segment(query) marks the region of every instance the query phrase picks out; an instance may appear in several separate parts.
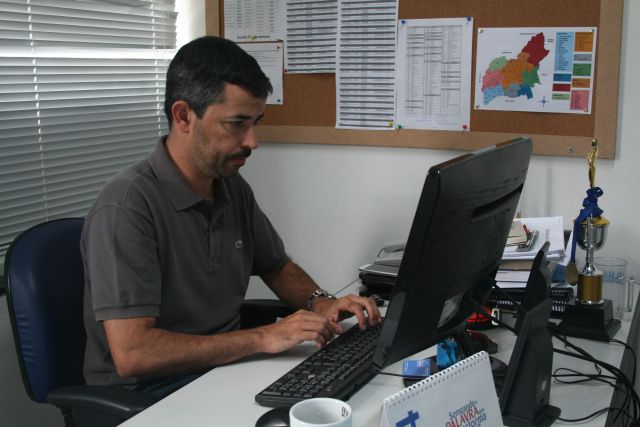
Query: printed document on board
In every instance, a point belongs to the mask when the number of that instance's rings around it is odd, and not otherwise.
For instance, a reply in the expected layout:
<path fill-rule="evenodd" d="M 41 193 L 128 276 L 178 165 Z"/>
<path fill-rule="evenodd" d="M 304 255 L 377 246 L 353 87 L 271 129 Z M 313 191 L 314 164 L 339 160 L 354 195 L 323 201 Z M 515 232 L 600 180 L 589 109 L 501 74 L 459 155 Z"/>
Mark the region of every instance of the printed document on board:
<path fill-rule="evenodd" d="M 279 105 L 283 104 L 283 42 L 271 42 L 269 43 L 238 43 L 239 46 L 256 59 L 262 70 L 267 76 L 272 84 L 273 90 L 267 99 L 267 104 L 274 104 Z"/>
<path fill-rule="evenodd" d="M 336 128 L 394 130 L 395 106 L 395 56 L 398 1 L 382 0 L 370 0 L 366 2 L 358 0 L 341 0 L 339 4 L 337 62 L 336 67 Z"/>
<path fill-rule="evenodd" d="M 448 130 L 463 131 L 470 129 L 471 65 L 473 30 L 473 18 L 454 18 L 452 19 L 428 19 L 400 20 L 398 27 L 398 40 L 396 78 L 396 91 L 397 95 L 396 122 L 397 128 Z"/>
<path fill-rule="evenodd" d="M 224 34 L 225 38 L 238 42 L 265 41 L 270 41 L 283 40 L 285 35 L 285 0 L 224 0 Z"/>

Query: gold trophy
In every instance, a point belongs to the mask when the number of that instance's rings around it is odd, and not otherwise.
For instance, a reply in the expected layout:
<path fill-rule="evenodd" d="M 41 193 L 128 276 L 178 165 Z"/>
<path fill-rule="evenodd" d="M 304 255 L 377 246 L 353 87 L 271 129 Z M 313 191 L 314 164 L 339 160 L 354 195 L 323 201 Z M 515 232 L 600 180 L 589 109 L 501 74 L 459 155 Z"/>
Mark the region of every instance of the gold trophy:
<path fill-rule="evenodd" d="M 592 212 L 589 216 L 580 223 L 577 243 L 586 253 L 585 266 L 578 276 L 577 295 L 578 302 L 590 305 L 598 305 L 603 303 L 602 294 L 603 273 L 594 267 L 594 252 L 602 248 L 606 241 L 607 232 L 609 221 L 600 215 L 595 216 Z M 593 140 L 591 150 L 586 156 L 589 168 L 588 176 L 591 190 L 595 189 L 595 161 L 597 157 L 597 140 Z"/>
<path fill-rule="evenodd" d="M 583 208 L 575 222 L 571 256 L 571 260 L 566 270 L 566 281 L 573 285 L 577 284 L 577 292 L 575 303 L 567 305 L 565 315 L 558 327 L 567 335 L 603 341 L 609 341 L 620 327 L 620 321 L 613 318 L 612 301 L 602 299 L 603 273 L 594 266 L 594 253 L 603 247 L 606 241 L 609 221 L 601 215 L 602 211 L 597 204 L 597 198 L 603 194 L 602 190 L 595 186 L 595 163 L 597 156 L 597 140 L 593 139 L 592 147 L 587 155 L 589 184 L 590 186 L 583 204 Z M 575 265 L 575 250 L 576 244 L 586 252 L 585 266 L 579 274 Z"/>

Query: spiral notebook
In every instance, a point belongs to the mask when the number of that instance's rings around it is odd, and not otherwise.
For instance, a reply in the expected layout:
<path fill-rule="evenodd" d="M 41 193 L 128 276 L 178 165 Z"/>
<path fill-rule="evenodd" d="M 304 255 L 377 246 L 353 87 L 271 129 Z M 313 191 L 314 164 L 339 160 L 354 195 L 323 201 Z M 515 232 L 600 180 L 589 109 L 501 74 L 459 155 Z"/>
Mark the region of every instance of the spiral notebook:
<path fill-rule="evenodd" d="M 488 353 L 481 351 L 421 381 L 394 394 L 383 401 L 382 412 L 378 427 L 418 427 L 427 426 L 450 427 L 502 427 L 503 423 L 492 375 Z"/>

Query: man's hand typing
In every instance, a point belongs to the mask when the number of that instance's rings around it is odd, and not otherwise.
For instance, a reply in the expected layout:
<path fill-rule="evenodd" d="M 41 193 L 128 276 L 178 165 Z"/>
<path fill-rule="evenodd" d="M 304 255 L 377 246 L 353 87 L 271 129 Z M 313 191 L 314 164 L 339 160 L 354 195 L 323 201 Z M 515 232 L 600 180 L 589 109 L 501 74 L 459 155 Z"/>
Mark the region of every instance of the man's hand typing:
<path fill-rule="evenodd" d="M 381 315 L 375 302 L 369 298 L 350 294 L 343 297 L 333 300 L 326 298 L 319 298 L 314 302 L 313 311 L 318 313 L 335 323 L 352 316 L 356 316 L 359 325 L 361 329 L 365 329 L 367 325 L 373 326 L 381 322 Z"/>
<path fill-rule="evenodd" d="M 305 310 L 298 310 L 297 312 L 275 323 L 258 328 L 265 332 L 262 345 L 264 353 L 276 353 L 284 351 L 304 341 L 315 341 L 317 347 L 320 348 L 327 344 L 336 333 L 342 333 L 342 329 L 337 323 L 330 320 L 323 315 Z"/>

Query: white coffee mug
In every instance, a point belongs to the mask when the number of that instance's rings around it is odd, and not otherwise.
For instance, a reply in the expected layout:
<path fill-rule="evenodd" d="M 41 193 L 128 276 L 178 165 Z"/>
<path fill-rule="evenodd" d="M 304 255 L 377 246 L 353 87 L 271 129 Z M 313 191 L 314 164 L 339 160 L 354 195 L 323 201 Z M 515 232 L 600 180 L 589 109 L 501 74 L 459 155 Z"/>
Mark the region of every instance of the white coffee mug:
<path fill-rule="evenodd" d="M 297 403 L 292 406 L 289 412 L 290 424 L 291 427 L 352 427 L 352 411 L 350 406 L 346 403 L 340 400 L 331 398 L 312 398 Z"/>

